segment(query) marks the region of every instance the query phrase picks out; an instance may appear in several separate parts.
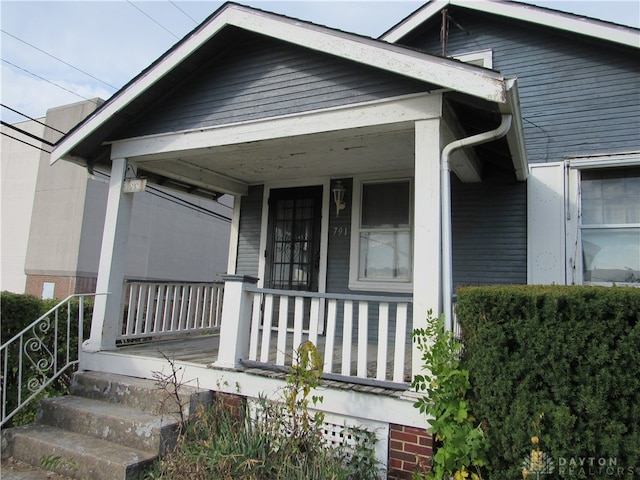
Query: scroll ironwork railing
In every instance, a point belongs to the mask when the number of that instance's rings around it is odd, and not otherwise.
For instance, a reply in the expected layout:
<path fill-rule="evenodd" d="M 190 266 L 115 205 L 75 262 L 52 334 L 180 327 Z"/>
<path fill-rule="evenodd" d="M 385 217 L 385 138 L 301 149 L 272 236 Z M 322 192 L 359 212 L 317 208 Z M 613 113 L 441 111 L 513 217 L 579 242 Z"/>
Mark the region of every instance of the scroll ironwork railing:
<path fill-rule="evenodd" d="M 97 295 L 93 294 L 73 294 L 60 302 L 9 340 L 0 346 L 0 356 L 1 394 L 2 402 L 0 426 L 4 426 L 21 409 L 55 381 L 79 363 L 79 354 L 82 344 L 85 313 L 85 298 Z"/>

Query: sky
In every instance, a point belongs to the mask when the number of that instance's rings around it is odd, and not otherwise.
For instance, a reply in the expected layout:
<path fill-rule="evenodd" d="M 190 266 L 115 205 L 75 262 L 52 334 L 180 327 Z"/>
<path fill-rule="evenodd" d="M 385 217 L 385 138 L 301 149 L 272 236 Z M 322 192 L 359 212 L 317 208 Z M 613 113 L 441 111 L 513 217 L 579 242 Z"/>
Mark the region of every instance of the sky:
<path fill-rule="evenodd" d="M 160 56 L 224 3 L 211 0 L 96 0 L 60 1 L 0 0 L 1 48 L 0 92 L 1 104 L 36 118 L 43 117 L 49 108 L 97 97 L 107 99 Z M 257 0 L 235 0 L 239 3 L 359 34 L 374 37 L 379 36 L 426 2 L 410 0 L 299 0 L 279 1 Z M 640 0 L 528 0 L 529 3 L 640 28 Z M 28 119 L 2 107 L 0 116 L 4 122 L 14 123 Z"/>

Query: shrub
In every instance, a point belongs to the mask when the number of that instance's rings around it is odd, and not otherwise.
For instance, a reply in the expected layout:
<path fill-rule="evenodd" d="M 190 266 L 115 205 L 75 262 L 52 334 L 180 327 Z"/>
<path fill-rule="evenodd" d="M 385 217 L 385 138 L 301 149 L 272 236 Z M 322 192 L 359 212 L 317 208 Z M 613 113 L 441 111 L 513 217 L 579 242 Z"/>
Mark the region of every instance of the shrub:
<path fill-rule="evenodd" d="M 530 454 L 532 448 L 555 464 L 554 474 L 562 478 L 572 473 L 571 478 L 585 478 L 594 472 L 583 468 L 568 469 L 572 460 L 579 463 L 580 459 L 614 459 L 619 468 L 632 468 L 640 463 L 640 289 L 629 287 L 596 287 L 574 286 L 524 287 L 463 288 L 459 290 L 456 311 L 463 333 L 465 349 L 462 365 L 469 370 L 472 389 L 469 396 L 471 409 L 486 422 L 490 444 L 489 456 L 493 480 L 522 478 L 524 470 L 531 466 Z"/>

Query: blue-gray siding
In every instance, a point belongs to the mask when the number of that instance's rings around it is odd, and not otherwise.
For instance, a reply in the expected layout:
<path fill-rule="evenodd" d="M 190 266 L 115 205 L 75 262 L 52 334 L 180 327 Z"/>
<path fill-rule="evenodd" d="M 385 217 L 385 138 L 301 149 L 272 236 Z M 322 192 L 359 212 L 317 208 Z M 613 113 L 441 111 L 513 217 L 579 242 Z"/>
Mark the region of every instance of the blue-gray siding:
<path fill-rule="evenodd" d="M 232 43 L 217 50 L 188 78 L 175 87 L 172 93 L 118 136 L 133 136 L 200 128 L 302 112 L 429 90 L 427 84 L 402 77 L 249 32 L 237 32 Z"/>
<path fill-rule="evenodd" d="M 453 279 L 455 285 L 527 284 L 527 261 L 526 186 L 524 182 L 507 183 L 490 179 L 482 183 L 470 183 L 464 184 L 454 178 L 452 182 L 452 227 L 453 249 Z"/>
<path fill-rule="evenodd" d="M 451 7 L 449 11 L 455 22 L 451 22 L 447 54 L 453 55 L 485 49 L 493 49 L 493 67 L 507 77 L 518 77 L 529 163 L 560 161 L 564 156 L 622 152 L 640 149 L 640 56 L 637 50 L 602 41 L 591 40 L 579 35 L 558 32 L 553 29 Z M 422 33 L 407 41 L 409 45 L 437 54 L 441 53 L 438 21 L 422 27 Z"/>
<path fill-rule="evenodd" d="M 241 198 L 241 212 L 239 226 L 236 267 L 236 274 L 249 275 L 258 277 L 258 267 L 260 251 L 260 236 L 262 213 L 263 194 L 264 186 L 250 186 L 248 195 Z"/>

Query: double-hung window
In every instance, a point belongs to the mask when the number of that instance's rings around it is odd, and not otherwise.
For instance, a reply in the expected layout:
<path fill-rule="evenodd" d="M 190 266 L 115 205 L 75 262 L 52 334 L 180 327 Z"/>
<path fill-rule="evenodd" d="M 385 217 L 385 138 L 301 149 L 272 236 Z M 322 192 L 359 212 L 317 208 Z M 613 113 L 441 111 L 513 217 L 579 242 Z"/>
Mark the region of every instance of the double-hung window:
<path fill-rule="evenodd" d="M 388 291 L 410 291 L 412 279 L 412 237 L 411 230 L 412 208 L 412 182 L 408 178 L 399 180 L 354 182 L 356 200 L 353 213 L 350 276 L 350 287 L 354 289 Z"/>
<path fill-rule="evenodd" d="M 640 284 L 640 167 L 626 167 L 622 168 L 587 169 L 580 171 L 581 207 L 580 230 L 582 252 L 583 283 L 601 283 Z"/>

